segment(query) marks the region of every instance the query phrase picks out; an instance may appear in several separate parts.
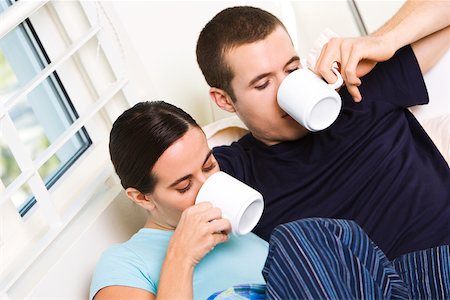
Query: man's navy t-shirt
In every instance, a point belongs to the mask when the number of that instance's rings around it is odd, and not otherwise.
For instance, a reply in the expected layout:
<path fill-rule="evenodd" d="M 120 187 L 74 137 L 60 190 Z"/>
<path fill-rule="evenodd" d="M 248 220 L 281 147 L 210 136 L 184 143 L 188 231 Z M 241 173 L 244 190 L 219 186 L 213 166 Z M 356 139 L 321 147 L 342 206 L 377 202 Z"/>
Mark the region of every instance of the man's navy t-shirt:
<path fill-rule="evenodd" d="M 262 193 L 265 201 L 264 214 L 253 232 L 267 240 L 276 225 L 303 218 L 314 217 L 337 218 L 355 220 L 390 259 L 411 252 L 450 243 L 450 171 L 446 162 L 424 130 L 406 107 L 428 103 L 428 95 L 418 64 L 411 47 L 401 48 L 389 61 L 378 64 L 369 74 L 362 78 L 360 89 L 364 100 L 356 104 L 344 87 L 340 92 L 344 105 L 339 117 L 332 126 L 322 132 L 311 133 L 296 141 L 267 146 L 248 134 L 232 145 L 214 148 L 214 154 L 222 170 L 245 182 Z"/>

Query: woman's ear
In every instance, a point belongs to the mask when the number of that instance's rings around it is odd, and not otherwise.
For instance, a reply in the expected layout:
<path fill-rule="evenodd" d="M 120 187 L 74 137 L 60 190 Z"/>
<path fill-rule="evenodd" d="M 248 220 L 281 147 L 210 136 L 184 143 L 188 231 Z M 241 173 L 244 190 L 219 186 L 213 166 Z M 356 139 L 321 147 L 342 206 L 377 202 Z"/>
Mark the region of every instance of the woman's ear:
<path fill-rule="evenodd" d="M 149 211 L 153 210 L 155 207 L 154 201 L 152 200 L 150 196 L 144 194 L 138 190 L 134 188 L 131 187 L 126 189 L 126 193 L 127 197 L 131 199 L 131 200 L 145 209 Z"/>
<path fill-rule="evenodd" d="M 231 98 L 224 90 L 218 88 L 212 87 L 211 86 L 209 93 L 211 98 L 216 104 L 221 109 L 231 113 L 235 112 L 235 110 L 232 99 Z"/>

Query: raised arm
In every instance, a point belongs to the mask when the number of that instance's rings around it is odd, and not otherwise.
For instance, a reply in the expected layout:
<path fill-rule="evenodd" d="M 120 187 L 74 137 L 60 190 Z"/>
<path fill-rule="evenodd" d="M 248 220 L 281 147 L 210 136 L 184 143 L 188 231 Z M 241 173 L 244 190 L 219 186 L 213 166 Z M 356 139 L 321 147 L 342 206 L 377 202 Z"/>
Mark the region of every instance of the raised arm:
<path fill-rule="evenodd" d="M 315 67 L 315 71 L 320 74 L 329 82 L 333 82 L 337 79 L 330 69 L 333 62 L 339 62 L 344 80 L 350 93 L 356 101 L 361 101 L 361 96 L 357 87 L 362 83 L 359 78 L 367 73 L 379 62 L 389 59 L 399 48 L 411 43 L 423 73 L 429 70 L 447 50 L 449 46 L 450 1 L 411 1 L 406 2 L 394 16 L 379 29 L 368 36 L 356 38 L 332 38 L 323 49 Z"/>
<path fill-rule="evenodd" d="M 449 47 L 450 39 L 449 33 L 450 17 L 450 2 L 441 0 L 437 1 L 416 1 L 407 1 L 393 17 L 379 29 L 372 34 L 374 36 L 384 37 L 384 39 L 391 47 L 394 52 L 405 45 L 412 44 L 416 56 L 422 71 L 422 73 L 426 73 L 446 51 Z"/>
<path fill-rule="evenodd" d="M 231 225 L 229 221 L 221 218 L 221 213 L 220 209 L 212 207 L 210 203 L 200 203 L 184 211 L 174 234 L 171 239 L 162 268 L 158 290 L 156 299 L 193 299 L 193 286 L 192 282 L 194 269 L 201 259 L 218 244 L 224 242 L 228 239 L 228 234 L 231 229 Z"/>

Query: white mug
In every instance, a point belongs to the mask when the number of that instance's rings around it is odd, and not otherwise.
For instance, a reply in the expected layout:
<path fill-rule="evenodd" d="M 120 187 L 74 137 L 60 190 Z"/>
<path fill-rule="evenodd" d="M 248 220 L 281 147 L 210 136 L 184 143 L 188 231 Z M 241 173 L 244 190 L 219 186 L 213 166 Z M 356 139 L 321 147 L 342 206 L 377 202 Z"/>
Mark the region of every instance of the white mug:
<path fill-rule="evenodd" d="M 302 60 L 302 65 L 304 68 L 296 70 L 286 76 L 280 85 L 277 95 L 277 100 L 280 107 L 295 120 L 310 131 L 317 131 L 325 129 L 331 125 L 337 118 L 340 112 L 342 105 L 342 101 L 340 95 L 334 90 L 341 86 L 343 82 L 342 76 L 336 68 L 331 68 L 338 78 L 336 82 L 332 84 L 328 84 L 320 77 L 306 67 L 306 60 Z"/>
<path fill-rule="evenodd" d="M 222 213 L 222 217 L 228 219 L 231 224 L 233 234 L 238 235 L 244 235 L 250 232 L 257 224 L 262 214 L 264 205 L 263 198 L 260 193 L 244 183 L 233 177 L 221 171 L 211 175 L 203 184 L 198 193 L 196 200 L 196 204 L 202 202 L 210 202 L 213 206 L 221 209 Z"/>

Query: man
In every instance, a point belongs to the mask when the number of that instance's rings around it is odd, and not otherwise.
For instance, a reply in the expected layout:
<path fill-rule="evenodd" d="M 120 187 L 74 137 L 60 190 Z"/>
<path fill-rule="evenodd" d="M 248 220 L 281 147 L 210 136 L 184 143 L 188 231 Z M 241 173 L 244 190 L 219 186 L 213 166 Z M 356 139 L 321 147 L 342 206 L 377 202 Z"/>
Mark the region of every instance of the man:
<path fill-rule="evenodd" d="M 213 149 L 220 168 L 260 191 L 265 198 L 265 211 L 254 232 L 267 240 L 275 227 L 280 224 L 303 218 L 318 217 L 355 220 L 390 260 L 417 259 L 408 255 L 415 251 L 442 250 L 441 246 L 450 244 L 450 171 L 444 159 L 407 107 L 428 102 L 428 96 L 422 75 L 448 50 L 449 22 L 449 3 L 444 1 L 406 2 L 396 15 L 378 31 L 370 36 L 354 39 L 333 39 L 324 48 L 314 69 L 332 83 L 336 80 L 331 70 L 332 63 L 339 62 L 346 87 L 339 90 L 344 106 L 338 119 L 330 128 L 318 133 L 310 133 L 281 110 L 276 101 L 277 88 L 287 74 L 302 66 L 286 30 L 281 22 L 271 14 L 257 8 L 239 7 L 225 9 L 214 17 L 201 32 L 197 46 L 197 61 L 210 87 L 210 96 L 219 107 L 227 111 L 236 113 L 251 132 L 232 145 Z M 448 274 L 448 245 L 444 250 Z"/>

